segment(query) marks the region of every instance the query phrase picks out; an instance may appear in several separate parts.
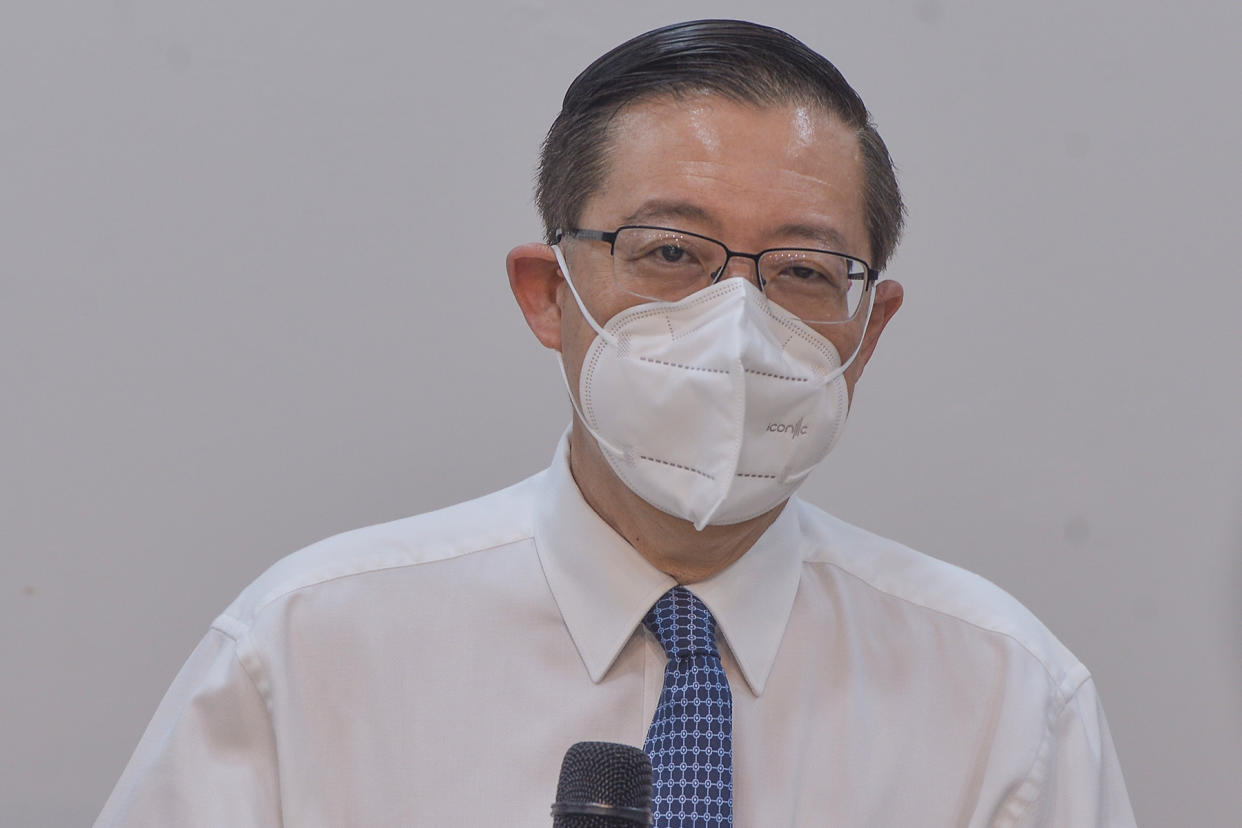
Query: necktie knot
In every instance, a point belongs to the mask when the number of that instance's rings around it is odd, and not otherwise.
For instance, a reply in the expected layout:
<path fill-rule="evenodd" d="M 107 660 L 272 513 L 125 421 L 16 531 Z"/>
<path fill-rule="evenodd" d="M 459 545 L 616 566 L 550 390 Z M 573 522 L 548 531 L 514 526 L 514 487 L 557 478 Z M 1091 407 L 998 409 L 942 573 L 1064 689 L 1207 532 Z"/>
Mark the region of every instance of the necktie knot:
<path fill-rule="evenodd" d="M 706 606 L 700 599 L 684 587 L 677 586 L 665 593 L 652 607 L 644 618 L 644 625 L 652 632 L 663 648 L 670 661 L 701 657 L 719 658 L 716 640 L 716 621 Z"/>

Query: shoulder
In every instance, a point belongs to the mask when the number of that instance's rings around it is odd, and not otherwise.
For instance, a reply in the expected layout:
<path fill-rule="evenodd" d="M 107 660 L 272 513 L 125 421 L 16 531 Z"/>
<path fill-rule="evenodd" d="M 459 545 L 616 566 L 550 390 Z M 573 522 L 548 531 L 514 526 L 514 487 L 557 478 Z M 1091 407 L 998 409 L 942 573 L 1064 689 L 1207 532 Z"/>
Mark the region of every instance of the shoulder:
<path fill-rule="evenodd" d="M 890 607 L 898 606 L 901 612 L 918 623 L 955 627 L 964 635 L 982 639 L 1004 639 L 1038 663 L 1063 701 L 1090 677 L 1085 667 L 1030 610 L 1006 591 L 985 578 L 838 519 L 809 504 L 798 501 L 799 518 L 808 548 L 803 552 L 807 565 L 831 567 L 858 589 Z"/>
<path fill-rule="evenodd" d="M 479 553 L 531 539 L 533 504 L 544 472 L 505 489 L 435 511 L 334 535 L 282 558 L 250 584 L 212 625 L 234 638 L 249 628 L 264 609 L 297 592 L 310 590 L 324 584 L 385 571 L 403 571 L 457 560 Z"/>

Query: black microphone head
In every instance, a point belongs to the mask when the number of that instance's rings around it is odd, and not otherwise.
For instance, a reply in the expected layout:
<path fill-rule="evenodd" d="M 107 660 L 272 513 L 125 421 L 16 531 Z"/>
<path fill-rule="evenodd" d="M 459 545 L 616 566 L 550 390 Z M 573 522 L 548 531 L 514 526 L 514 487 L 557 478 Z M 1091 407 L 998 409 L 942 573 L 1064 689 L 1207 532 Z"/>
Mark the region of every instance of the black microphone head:
<path fill-rule="evenodd" d="M 571 746 L 564 756 L 554 804 L 552 808 L 554 828 L 632 828 L 652 825 L 652 770 L 649 757 L 640 749 L 627 745 L 605 742 L 580 742 Z"/>

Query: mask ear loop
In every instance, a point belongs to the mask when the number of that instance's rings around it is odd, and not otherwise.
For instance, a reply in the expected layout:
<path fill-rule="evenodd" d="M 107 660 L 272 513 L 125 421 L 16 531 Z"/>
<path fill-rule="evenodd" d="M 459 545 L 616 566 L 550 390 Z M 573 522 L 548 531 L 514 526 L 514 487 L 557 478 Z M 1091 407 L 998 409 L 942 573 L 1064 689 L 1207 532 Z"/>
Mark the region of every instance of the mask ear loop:
<path fill-rule="evenodd" d="M 863 341 L 873 308 L 875 295 L 874 284 L 868 295 L 866 308 L 862 323 L 862 333 L 858 342 L 848 358 L 835 369 L 814 381 L 820 387 L 828 385 L 843 375 L 861 351 Z M 815 332 L 819 336 L 823 335 Z"/>
<path fill-rule="evenodd" d="M 860 352 L 873 309 L 876 290 L 874 282 L 868 294 L 866 311 L 861 326 L 862 331 L 858 342 L 849 358 L 844 362 L 839 371 L 843 373 L 853 362 Z"/>
<path fill-rule="evenodd" d="M 588 421 L 578 404 L 577 399 L 569 383 L 562 355 L 558 349 L 555 354 L 568 397 L 579 420 L 600 446 L 620 458 L 626 458 L 631 454 L 618 448 L 605 439 Z M 616 339 L 612 334 L 601 328 L 587 309 L 576 289 L 559 245 L 552 245 L 552 249 L 556 257 L 562 273 L 583 316 L 601 339 L 609 345 L 616 347 Z"/>
<path fill-rule="evenodd" d="M 617 344 L 615 337 L 601 327 L 586 307 L 577 290 L 559 244 L 553 244 L 551 248 L 557 260 L 562 273 L 581 312 L 588 323 L 598 335 L 615 348 Z"/>
<path fill-rule="evenodd" d="M 568 397 L 579 420 L 600 446 L 619 458 L 626 458 L 631 454 L 616 447 L 599 434 L 597 430 L 590 424 L 582 412 L 569 383 L 561 354 L 557 351 L 555 354 Z"/>

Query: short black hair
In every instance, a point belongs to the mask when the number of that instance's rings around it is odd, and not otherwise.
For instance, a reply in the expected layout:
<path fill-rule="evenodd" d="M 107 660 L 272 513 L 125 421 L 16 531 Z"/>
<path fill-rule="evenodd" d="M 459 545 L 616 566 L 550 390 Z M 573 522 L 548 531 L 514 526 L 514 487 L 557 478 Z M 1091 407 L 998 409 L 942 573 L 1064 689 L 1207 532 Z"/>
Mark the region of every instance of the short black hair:
<path fill-rule="evenodd" d="M 595 60 L 572 82 L 542 146 L 536 196 L 548 243 L 554 243 L 556 230 L 575 226 L 588 198 L 600 188 L 606 171 L 609 131 L 612 120 L 625 107 L 653 97 L 710 94 L 757 106 L 790 103 L 817 105 L 856 131 L 863 159 L 865 221 L 876 271 L 884 268 L 900 237 L 905 213 L 891 158 L 860 97 L 830 61 L 782 30 L 748 22 L 732 20 L 700 20 L 669 25 L 635 37 Z"/>

